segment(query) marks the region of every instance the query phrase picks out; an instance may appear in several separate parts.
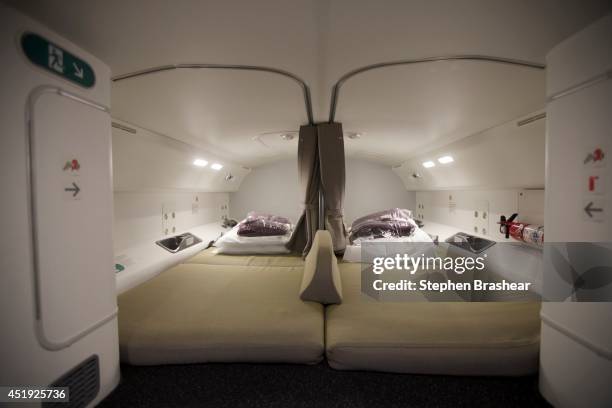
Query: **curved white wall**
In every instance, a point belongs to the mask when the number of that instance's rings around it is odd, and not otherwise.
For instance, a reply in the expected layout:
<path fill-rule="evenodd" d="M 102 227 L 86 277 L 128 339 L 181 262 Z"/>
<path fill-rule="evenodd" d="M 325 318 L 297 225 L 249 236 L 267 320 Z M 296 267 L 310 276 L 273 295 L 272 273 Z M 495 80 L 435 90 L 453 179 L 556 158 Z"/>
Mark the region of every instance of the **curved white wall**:
<path fill-rule="evenodd" d="M 406 208 L 414 210 L 416 201 L 416 194 L 412 191 L 407 191 L 402 181 L 392 170 L 389 166 L 362 160 L 349 159 L 347 163 L 346 196 L 345 205 L 345 219 L 348 224 L 355 219 L 368 213 L 394 207 Z"/>
<path fill-rule="evenodd" d="M 230 217 L 240 220 L 244 218 L 249 211 L 259 211 L 287 217 L 296 222 L 302 209 L 298 180 L 296 160 L 285 160 L 265 165 L 253 169 L 243 180 L 238 191 L 229 193 Z"/>
<path fill-rule="evenodd" d="M 302 199 L 298 184 L 297 163 L 293 160 L 285 160 L 256 168 L 245 177 L 238 191 L 230 193 L 230 214 L 232 218 L 241 219 L 251 210 L 266 212 L 286 216 L 296 222 L 302 210 Z M 393 207 L 401 207 L 413 209 L 415 205 L 415 193 L 407 191 L 401 180 L 388 166 L 357 159 L 347 159 L 347 167 L 345 212 L 345 220 L 349 224 L 356 218 L 370 212 Z"/>

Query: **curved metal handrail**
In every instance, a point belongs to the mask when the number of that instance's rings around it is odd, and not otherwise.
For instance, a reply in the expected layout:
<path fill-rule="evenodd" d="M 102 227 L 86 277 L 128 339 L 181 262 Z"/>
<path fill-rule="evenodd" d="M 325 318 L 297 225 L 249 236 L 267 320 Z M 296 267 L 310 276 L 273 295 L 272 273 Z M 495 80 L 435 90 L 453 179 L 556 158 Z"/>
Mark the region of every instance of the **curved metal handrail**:
<path fill-rule="evenodd" d="M 415 64 L 419 63 L 445 61 L 460 60 L 482 61 L 506 64 L 520 66 L 537 69 L 543 69 L 547 68 L 544 64 L 536 63 L 522 60 L 482 55 L 452 55 L 450 56 L 437 56 L 418 59 L 400 60 L 385 62 L 364 66 L 351 71 L 341 76 L 332 89 L 331 101 L 330 106 L 329 123 L 333 123 L 335 118 L 340 89 L 345 82 L 356 75 L 372 70 L 394 66 Z"/>
<path fill-rule="evenodd" d="M 227 64 L 213 64 L 191 63 L 182 63 L 178 64 L 174 64 L 158 66 L 128 73 L 119 75 L 112 77 L 112 81 L 114 82 L 154 73 L 178 69 L 215 69 L 244 70 L 255 71 L 272 73 L 284 76 L 293 80 L 299 84 L 302 89 L 309 124 L 314 124 L 311 95 L 309 87 L 303 79 L 292 73 L 287 71 L 275 68 L 262 66 Z"/>
<path fill-rule="evenodd" d="M 79 332 L 61 341 L 54 341 L 47 336 L 43 322 L 44 311 L 42 307 L 43 288 L 41 283 L 39 234 L 38 221 L 38 206 L 36 198 L 36 190 L 37 176 L 36 167 L 37 157 L 34 134 L 36 128 L 35 111 L 36 103 L 43 94 L 56 94 L 101 111 L 110 116 L 110 108 L 59 87 L 43 85 L 32 90 L 29 95 L 26 106 L 27 130 L 26 146 L 27 162 L 27 202 L 30 218 L 33 276 L 34 311 L 35 317 L 35 334 L 40 345 L 46 350 L 55 351 L 64 349 L 110 321 L 118 315 L 116 307 L 109 313 Z"/>

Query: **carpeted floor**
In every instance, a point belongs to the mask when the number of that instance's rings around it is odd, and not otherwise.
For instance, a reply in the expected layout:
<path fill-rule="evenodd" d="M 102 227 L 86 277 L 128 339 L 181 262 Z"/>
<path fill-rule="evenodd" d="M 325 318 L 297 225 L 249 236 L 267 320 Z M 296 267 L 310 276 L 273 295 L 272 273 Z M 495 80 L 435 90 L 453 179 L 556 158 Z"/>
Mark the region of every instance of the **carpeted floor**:
<path fill-rule="evenodd" d="M 316 366 L 245 364 L 204 364 L 148 367 L 122 366 L 122 380 L 118 388 L 101 403 L 99 407 L 281 407 L 349 407 L 353 408 L 400 407 L 521 407 L 548 406 L 538 392 L 536 376 L 516 378 L 462 377 L 414 375 L 339 371 L 333 370 L 324 362 Z"/>

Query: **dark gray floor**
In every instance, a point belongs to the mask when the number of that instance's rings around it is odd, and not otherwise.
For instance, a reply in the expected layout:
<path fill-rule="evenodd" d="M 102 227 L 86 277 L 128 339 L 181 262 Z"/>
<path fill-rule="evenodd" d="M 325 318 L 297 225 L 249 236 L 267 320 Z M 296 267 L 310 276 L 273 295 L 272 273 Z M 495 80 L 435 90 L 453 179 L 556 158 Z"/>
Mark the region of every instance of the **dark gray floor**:
<path fill-rule="evenodd" d="M 122 381 L 118 388 L 101 403 L 100 407 L 280 407 L 360 407 L 367 408 L 386 407 L 523 407 L 548 406 L 537 390 L 537 376 L 516 378 L 460 377 L 388 374 L 384 373 L 335 371 L 324 362 L 315 366 L 293 365 L 234 364 L 205 364 L 144 367 L 122 366 Z"/>

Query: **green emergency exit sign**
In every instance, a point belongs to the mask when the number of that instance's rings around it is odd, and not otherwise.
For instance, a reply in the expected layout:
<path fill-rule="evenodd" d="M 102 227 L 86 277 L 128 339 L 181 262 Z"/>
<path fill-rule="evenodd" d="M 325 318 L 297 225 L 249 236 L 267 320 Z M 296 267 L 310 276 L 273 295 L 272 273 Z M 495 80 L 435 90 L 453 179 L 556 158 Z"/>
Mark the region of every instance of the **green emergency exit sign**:
<path fill-rule="evenodd" d="M 89 64 L 57 45 L 34 33 L 24 33 L 21 39 L 21 45 L 24 52 L 28 59 L 34 64 L 61 77 L 86 88 L 90 88 L 94 86 L 95 82 L 95 75 L 93 70 Z"/>

